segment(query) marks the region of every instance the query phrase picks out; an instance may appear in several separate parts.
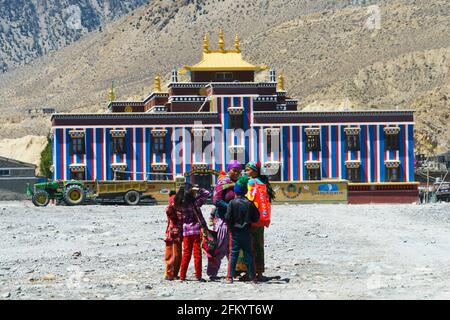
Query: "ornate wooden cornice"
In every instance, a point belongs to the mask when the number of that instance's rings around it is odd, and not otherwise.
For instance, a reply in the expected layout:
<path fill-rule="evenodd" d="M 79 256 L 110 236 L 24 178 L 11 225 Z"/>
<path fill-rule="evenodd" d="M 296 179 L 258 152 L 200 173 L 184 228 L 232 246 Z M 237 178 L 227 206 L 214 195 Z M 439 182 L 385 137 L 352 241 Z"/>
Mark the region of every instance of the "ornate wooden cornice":
<path fill-rule="evenodd" d="M 398 168 L 400 165 L 400 161 L 398 160 L 386 160 L 385 163 L 386 168 Z"/>
<path fill-rule="evenodd" d="M 320 161 L 306 161 L 304 164 L 307 169 L 320 169 L 321 163 Z"/>
<path fill-rule="evenodd" d="M 159 172 L 165 172 L 167 170 L 168 166 L 168 164 L 166 163 L 152 163 L 151 166 L 152 171 Z"/>
<path fill-rule="evenodd" d="M 70 137 L 73 138 L 84 138 L 85 136 L 85 130 L 83 129 L 76 129 L 74 130 L 70 130 L 69 133 Z"/>
<path fill-rule="evenodd" d="M 70 164 L 69 167 L 71 172 L 84 172 L 86 168 L 85 164 Z"/>
<path fill-rule="evenodd" d="M 345 164 L 346 168 L 360 168 L 361 164 L 362 163 L 358 160 L 348 160 L 350 161 L 346 161 Z"/>
<path fill-rule="evenodd" d="M 320 128 L 305 128 L 305 134 L 311 136 L 319 136 L 320 134 Z"/>
<path fill-rule="evenodd" d="M 346 135 L 359 135 L 360 133 L 360 128 L 358 127 L 348 127 L 344 128 L 344 131 Z"/>
<path fill-rule="evenodd" d="M 151 131 L 151 135 L 154 137 L 164 137 L 166 136 L 168 131 L 165 129 L 152 129 Z"/>

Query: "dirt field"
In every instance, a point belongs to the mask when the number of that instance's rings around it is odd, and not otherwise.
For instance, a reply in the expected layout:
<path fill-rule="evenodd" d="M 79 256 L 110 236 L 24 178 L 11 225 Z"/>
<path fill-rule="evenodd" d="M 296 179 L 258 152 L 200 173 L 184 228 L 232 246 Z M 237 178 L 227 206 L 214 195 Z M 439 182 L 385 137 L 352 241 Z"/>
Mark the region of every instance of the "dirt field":
<path fill-rule="evenodd" d="M 166 224 L 164 206 L 129 207 L 117 206 L 57 207 L 36 208 L 29 202 L 0 202 L 0 299 L 243 299 L 450 299 L 450 204 L 416 205 L 277 205 L 273 211 L 273 224 L 266 231 L 266 276 L 273 280 L 259 284 L 214 282 L 200 283 L 195 281 L 171 282 L 163 280 L 163 237 Z M 193 280 L 193 265 L 188 270 L 188 277 Z M 205 207 L 203 212 L 208 215 L 211 207 Z M 225 275 L 226 262 L 220 275 Z M 204 271 L 207 259 L 203 258 Z"/>

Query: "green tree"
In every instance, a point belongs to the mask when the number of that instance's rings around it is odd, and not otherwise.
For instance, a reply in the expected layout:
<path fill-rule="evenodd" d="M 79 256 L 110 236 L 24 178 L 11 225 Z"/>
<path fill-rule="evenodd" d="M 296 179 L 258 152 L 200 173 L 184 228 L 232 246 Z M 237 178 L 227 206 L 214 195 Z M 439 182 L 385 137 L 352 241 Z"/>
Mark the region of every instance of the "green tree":
<path fill-rule="evenodd" d="M 47 144 L 43 151 L 41 153 L 40 164 L 39 166 L 40 174 L 46 177 L 51 179 L 52 177 L 51 167 L 52 165 L 52 145 L 50 136 L 48 136 L 47 140 Z"/>

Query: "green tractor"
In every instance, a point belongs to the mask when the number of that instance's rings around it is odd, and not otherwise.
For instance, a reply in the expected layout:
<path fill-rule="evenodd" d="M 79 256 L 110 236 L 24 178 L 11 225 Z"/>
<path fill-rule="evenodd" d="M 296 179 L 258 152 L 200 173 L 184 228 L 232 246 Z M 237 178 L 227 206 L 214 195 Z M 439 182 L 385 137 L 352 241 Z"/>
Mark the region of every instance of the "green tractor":
<path fill-rule="evenodd" d="M 32 186 L 28 185 L 27 190 L 27 194 L 32 197 L 32 201 L 35 206 L 42 207 L 47 206 L 50 200 L 55 200 L 59 203 L 64 202 L 65 204 L 70 206 L 79 205 L 83 203 L 86 197 L 86 193 L 85 191 L 84 184 L 79 181 L 71 180 L 69 181 L 56 181 L 37 183 Z"/>

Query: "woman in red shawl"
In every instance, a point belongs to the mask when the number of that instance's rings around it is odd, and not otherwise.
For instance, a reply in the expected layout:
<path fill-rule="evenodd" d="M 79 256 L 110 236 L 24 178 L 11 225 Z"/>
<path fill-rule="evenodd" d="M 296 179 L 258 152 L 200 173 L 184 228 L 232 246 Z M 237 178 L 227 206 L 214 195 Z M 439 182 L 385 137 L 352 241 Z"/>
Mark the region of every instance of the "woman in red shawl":
<path fill-rule="evenodd" d="M 255 227 L 251 226 L 252 244 L 252 251 L 255 262 L 256 275 L 258 280 L 262 280 L 265 269 L 264 252 L 264 227 Z M 268 176 L 261 173 L 261 166 L 260 162 L 249 162 L 245 168 L 245 172 L 248 177 L 252 180 L 253 178 L 257 182 L 261 184 L 265 184 L 267 188 L 267 192 L 270 203 L 275 198 L 275 194 L 271 186 Z M 244 272 L 246 274 L 243 278 L 243 280 L 247 280 L 247 269 L 242 250 L 238 260 L 236 270 L 237 274 Z"/>

